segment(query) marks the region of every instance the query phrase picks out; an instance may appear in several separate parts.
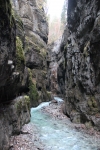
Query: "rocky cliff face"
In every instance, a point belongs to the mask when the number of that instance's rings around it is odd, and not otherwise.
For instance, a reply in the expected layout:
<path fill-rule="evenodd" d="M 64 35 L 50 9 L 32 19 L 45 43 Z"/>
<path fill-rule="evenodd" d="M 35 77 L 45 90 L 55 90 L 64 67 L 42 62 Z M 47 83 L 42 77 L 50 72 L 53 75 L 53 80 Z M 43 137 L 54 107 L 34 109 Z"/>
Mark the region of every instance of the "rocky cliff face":
<path fill-rule="evenodd" d="M 16 22 L 15 18 L 13 15 L 13 11 L 11 5 L 12 4 L 8 1 L 3 1 L 5 2 L 1 2 L 0 9 L 0 19 L 2 20 L 0 24 L 0 42 L 1 40 L 0 49 L 0 94 L 0 101 L 5 102 L 11 100 L 26 90 L 27 92 L 28 85 L 27 81 L 28 75 L 28 71 L 26 67 L 25 66 L 25 61 L 23 49 L 23 43 L 20 38 L 16 35 Z M 21 33 L 25 32 L 24 31 L 22 22 L 20 20 L 20 24 L 19 21 L 17 24 L 19 24 L 19 28 L 21 29 Z M 25 73 L 25 77 L 24 75 Z"/>
<path fill-rule="evenodd" d="M 57 95 L 62 96 L 64 93 L 64 89 L 65 77 L 64 79 L 65 75 L 65 65 L 64 61 L 65 63 L 64 56 L 64 49 L 62 48 L 63 46 L 63 41 L 60 39 L 58 40 L 53 43 L 49 45 L 48 46 L 47 65 L 48 63 L 48 78 L 50 91 L 51 91 L 53 95 Z"/>
<path fill-rule="evenodd" d="M 0 24 L 0 94 L 1 92 L 0 97 L 0 101 L 5 101 L 14 96 L 13 93 L 10 97 L 10 92 L 11 92 L 9 88 L 6 87 L 11 86 L 13 85 L 11 84 L 13 84 L 16 77 L 14 78 L 13 72 L 15 65 L 14 67 L 15 61 L 15 41 L 16 43 L 15 36 L 15 24 L 13 16 L 12 18 L 11 5 L 9 1 L 5 2 L 7 1 L 1 1 L 0 8 L 0 20 L 2 20 Z M 11 79 L 11 75 L 12 77 L 14 79 Z"/>
<path fill-rule="evenodd" d="M 66 30 L 65 28 L 64 33 L 61 38 L 53 43 L 49 44 L 48 45 L 47 61 L 48 69 L 48 79 L 49 83 L 48 83 L 50 90 L 51 91 L 53 95 L 58 95 L 62 97 L 64 96 L 65 92 L 65 67 L 66 63 L 65 59 L 66 53 L 66 46 L 68 34 L 68 30 L 66 26 Z"/>
<path fill-rule="evenodd" d="M 1 0 L 0 5 L 0 62 L 0 131 L 2 138 L 0 138 L 0 149 L 4 150 L 8 149 L 9 145 L 9 139 L 12 134 L 19 134 L 21 130 L 22 125 L 30 121 L 30 103 L 29 96 L 31 100 L 31 106 L 39 105 L 39 102 L 49 100 L 51 95 L 46 90 L 47 81 L 46 80 L 46 76 L 47 72 L 46 67 L 46 48 L 48 29 L 46 18 L 43 7 L 42 3 L 38 1 L 22 1 L 12 0 L 12 2 L 9 0 Z M 26 96 L 23 95 L 30 95 Z M 13 10 L 12 8 L 13 5 Z"/>
<path fill-rule="evenodd" d="M 59 93 L 57 78 L 57 75 L 58 61 L 57 62 L 58 55 L 60 48 L 60 46 L 61 40 L 59 40 L 53 43 L 48 45 L 48 51 L 47 58 L 48 72 L 48 82 L 50 83 L 48 83 L 50 90 L 54 96 L 55 95 Z"/>
<path fill-rule="evenodd" d="M 76 0 L 69 0 L 68 3 L 68 33 L 69 31 L 68 39 L 65 45 L 66 47 L 65 65 L 66 69 L 65 82 L 66 80 L 65 87 L 65 114 L 66 114 L 70 117 L 73 122 L 77 122 L 80 123 L 80 122 L 90 125 L 88 126 L 93 126 L 98 130 L 100 130 L 100 77 L 100 51 L 99 53 L 100 45 L 100 1 L 98 0 Z"/>
<path fill-rule="evenodd" d="M 18 37 L 16 37 L 16 26 L 15 19 L 13 15 L 12 9 L 10 1 L 1 0 L 0 5 L 0 21 L 1 19 L 0 26 L 0 131 L 1 135 L 0 142 L 0 149 L 5 150 L 9 149 L 9 139 L 12 134 L 17 134 L 20 132 L 22 125 L 30 121 L 30 102 L 29 97 L 21 97 L 21 99 L 18 97 L 17 99 L 13 100 L 16 96 L 18 96 L 23 88 L 26 89 L 27 85 L 27 81 L 28 75 L 27 70 L 25 67 L 24 61 L 24 57 L 22 43 Z M 25 77 L 24 75 L 25 72 Z"/>
<path fill-rule="evenodd" d="M 33 0 L 26 1 L 28 0 L 20 1 L 22 0 L 16 1 L 12 0 L 15 17 L 16 19 L 16 16 L 19 16 L 22 21 L 24 29 L 24 49 L 26 66 L 31 69 L 31 74 L 33 85 L 29 85 L 31 93 L 30 91 L 31 102 L 32 106 L 34 106 L 38 105 L 41 101 L 45 101 L 50 100 L 50 96 L 46 89 L 47 85 L 47 81 L 46 74 L 47 74 L 46 61 L 47 45 L 46 45 L 48 38 L 48 26 L 47 22 L 46 17 L 43 6 L 43 2 L 38 0 L 32 1 Z M 22 34 L 20 34 L 19 28 L 19 24 L 17 32 L 20 37 L 22 37 Z"/>
<path fill-rule="evenodd" d="M 11 135 L 17 135 L 21 133 L 21 129 L 23 125 L 29 122 L 30 118 L 30 100 L 28 96 L 21 96 L 19 97 L 18 97 L 11 102 L 9 103 L 11 104 L 7 103 L 5 104 L 7 105 L 2 105 L 2 107 L 0 107 L 0 136 L 1 134 L 0 143 L 0 149 L 3 150 L 8 150 L 11 145 L 8 143 L 10 143 L 10 139 Z"/>
<path fill-rule="evenodd" d="M 58 83 L 59 91 L 62 97 L 64 97 L 65 93 L 65 81 L 66 67 L 65 69 L 66 65 L 66 59 L 65 61 L 66 57 L 66 46 L 68 34 L 68 28 L 66 27 L 62 36 L 61 43 L 60 44 L 60 48 L 57 59 L 58 63 L 57 74 L 57 79 Z"/>

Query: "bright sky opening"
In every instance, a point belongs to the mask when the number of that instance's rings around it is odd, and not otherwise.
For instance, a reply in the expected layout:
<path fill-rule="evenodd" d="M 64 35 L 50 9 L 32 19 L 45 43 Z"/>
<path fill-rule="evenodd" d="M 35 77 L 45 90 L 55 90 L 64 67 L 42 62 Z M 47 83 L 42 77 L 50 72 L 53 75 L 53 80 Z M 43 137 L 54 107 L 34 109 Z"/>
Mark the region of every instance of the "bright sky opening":
<path fill-rule="evenodd" d="M 63 4 L 64 4 L 64 0 L 47 0 L 48 6 L 48 13 L 50 16 L 50 20 L 51 20 L 56 17 L 59 18 L 60 18 L 62 10 Z"/>

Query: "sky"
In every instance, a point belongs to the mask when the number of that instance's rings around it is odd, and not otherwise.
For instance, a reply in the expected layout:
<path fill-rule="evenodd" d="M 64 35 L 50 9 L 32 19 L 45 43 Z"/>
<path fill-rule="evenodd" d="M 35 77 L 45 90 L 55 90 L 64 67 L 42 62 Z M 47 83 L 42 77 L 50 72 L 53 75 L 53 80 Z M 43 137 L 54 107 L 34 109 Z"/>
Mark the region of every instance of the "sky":
<path fill-rule="evenodd" d="M 51 21 L 54 17 L 58 17 L 58 19 L 61 15 L 62 8 L 64 3 L 64 0 L 47 0 L 48 6 L 48 14 L 50 14 L 50 19 Z"/>

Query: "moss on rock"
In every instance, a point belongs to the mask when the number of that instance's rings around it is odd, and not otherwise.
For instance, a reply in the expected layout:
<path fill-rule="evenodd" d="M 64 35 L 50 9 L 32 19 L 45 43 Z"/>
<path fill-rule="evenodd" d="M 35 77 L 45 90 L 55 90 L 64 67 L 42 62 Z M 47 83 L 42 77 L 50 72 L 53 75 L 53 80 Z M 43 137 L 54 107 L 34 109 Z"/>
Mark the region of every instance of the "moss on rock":
<path fill-rule="evenodd" d="M 47 90 L 47 94 L 48 100 L 52 100 L 51 99 L 52 92 L 48 91 Z"/>
<path fill-rule="evenodd" d="M 22 71 L 23 69 L 24 64 L 25 66 L 25 59 L 23 49 L 23 45 L 21 39 L 18 37 L 16 37 L 16 68 L 18 71 Z"/>
<path fill-rule="evenodd" d="M 30 69 L 29 70 L 29 95 L 31 103 L 31 106 L 36 105 L 38 104 L 39 96 L 36 86 L 35 82 L 34 84 L 32 78 L 32 73 Z"/>
<path fill-rule="evenodd" d="M 26 110 L 24 111 L 29 110 L 30 110 L 30 100 L 29 96 L 25 95 L 26 96 L 20 97 L 18 98 L 16 102 L 16 110 L 18 115 L 19 115 L 23 112 L 22 111 Z"/>
<path fill-rule="evenodd" d="M 16 105 L 17 114 L 20 114 L 22 110 L 22 100 L 21 100 L 17 102 Z"/>
<path fill-rule="evenodd" d="M 87 129 L 88 129 L 92 128 L 92 124 L 89 120 L 89 122 L 86 122 L 85 125 Z"/>
<path fill-rule="evenodd" d="M 24 96 L 25 98 L 26 103 L 28 107 L 29 110 L 30 108 L 30 100 L 29 96 Z"/>
<path fill-rule="evenodd" d="M 90 112 L 93 114 L 98 112 L 98 107 L 97 102 L 94 96 L 91 96 L 88 100 L 88 105 L 90 109 Z"/>
<path fill-rule="evenodd" d="M 35 48 L 33 49 L 41 54 L 42 52 L 44 56 L 44 53 L 46 53 L 46 50 L 43 43 L 41 43 L 43 42 L 38 39 L 40 38 L 38 38 L 34 35 L 30 35 L 30 37 L 26 36 L 25 39 L 26 43 L 25 44 L 25 50 L 26 52 L 33 48 Z"/>

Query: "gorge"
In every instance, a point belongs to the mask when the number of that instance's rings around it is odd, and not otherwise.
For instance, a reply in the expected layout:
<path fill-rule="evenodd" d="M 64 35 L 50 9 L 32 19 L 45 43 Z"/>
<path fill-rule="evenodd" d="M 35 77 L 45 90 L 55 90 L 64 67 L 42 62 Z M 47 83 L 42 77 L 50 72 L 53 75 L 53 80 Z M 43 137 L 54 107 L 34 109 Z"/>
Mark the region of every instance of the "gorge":
<path fill-rule="evenodd" d="M 30 108 L 38 106 L 42 102 L 47 102 L 52 100 L 56 96 L 62 97 L 64 100 L 64 104 L 62 108 L 64 114 L 74 123 L 83 124 L 89 128 L 94 128 L 95 131 L 100 132 L 100 69 L 99 60 L 100 54 L 99 50 L 100 46 L 100 0 L 68 0 L 67 23 L 64 32 L 62 36 L 58 41 L 54 41 L 54 43 L 48 44 L 48 23 L 43 4 L 43 0 L 1 0 L 0 9 L 0 79 L 0 132 L 1 136 L 0 141 L 0 150 L 8 150 L 10 146 L 10 137 L 13 135 L 19 135 L 21 132 L 22 126 L 30 121 L 32 117 L 30 113 L 31 113 Z M 33 116 L 38 118 L 39 113 L 37 115 L 34 111 Z M 66 128 L 63 122 L 59 130 L 62 128 Z M 95 147 L 96 150 L 98 150 L 100 147 Z M 79 147 L 74 147 L 74 149 L 79 149 Z M 82 150 L 87 148 L 82 147 Z M 45 118 L 45 114 L 43 120 L 44 122 Z M 88 147 L 89 150 L 93 148 Z"/>

